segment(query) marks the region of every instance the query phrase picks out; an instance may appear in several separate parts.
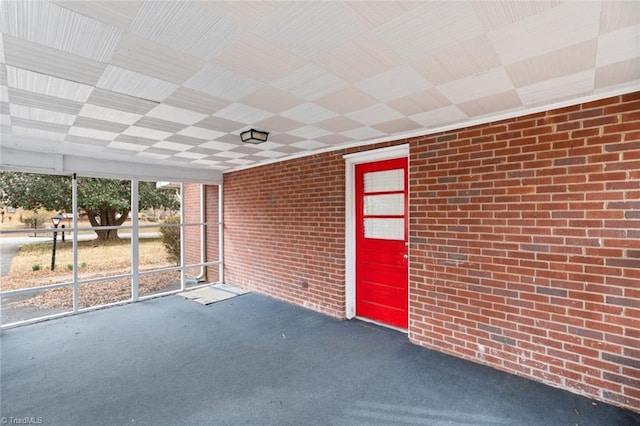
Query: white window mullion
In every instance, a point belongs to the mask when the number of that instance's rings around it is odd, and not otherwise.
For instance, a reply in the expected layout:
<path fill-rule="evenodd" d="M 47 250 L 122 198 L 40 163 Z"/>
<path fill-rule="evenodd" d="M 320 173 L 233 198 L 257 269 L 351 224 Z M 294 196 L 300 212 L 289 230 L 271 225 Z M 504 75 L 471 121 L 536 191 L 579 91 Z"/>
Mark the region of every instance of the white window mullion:
<path fill-rule="evenodd" d="M 139 300 L 139 237 L 138 222 L 139 210 L 138 206 L 139 188 L 139 181 L 135 178 L 131 180 L 131 208 L 130 212 L 131 216 L 131 223 L 132 227 L 131 232 L 131 266 L 132 270 L 131 287 L 132 300 L 135 302 Z"/>
<path fill-rule="evenodd" d="M 75 172 L 72 177 L 72 199 L 73 233 L 72 241 L 73 259 L 73 278 L 72 297 L 73 313 L 78 313 L 79 305 L 78 264 L 78 202 L 77 179 Z"/>
<path fill-rule="evenodd" d="M 185 197 L 184 184 L 182 181 L 180 184 L 180 251 L 181 291 L 185 291 L 186 287 L 185 255 L 185 227 L 184 223 L 185 215 Z"/>

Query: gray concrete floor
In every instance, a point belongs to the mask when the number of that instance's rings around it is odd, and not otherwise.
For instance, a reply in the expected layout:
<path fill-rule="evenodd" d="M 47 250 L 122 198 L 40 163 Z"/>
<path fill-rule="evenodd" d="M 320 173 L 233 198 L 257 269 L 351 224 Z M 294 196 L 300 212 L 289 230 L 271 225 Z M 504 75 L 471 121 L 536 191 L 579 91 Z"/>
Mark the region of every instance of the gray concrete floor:
<path fill-rule="evenodd" d="M 205 307 L 177 296 L 171 296 L 2 331 L 1 342 L 1 414 L 4 424 L 27 417 L 47 425 L 236 425 L 409 425 L 639 425 L 640 415 L 410 344 L 403 334 L 358 321 L 340 321 L 256 294 L 250 294 Z"/>

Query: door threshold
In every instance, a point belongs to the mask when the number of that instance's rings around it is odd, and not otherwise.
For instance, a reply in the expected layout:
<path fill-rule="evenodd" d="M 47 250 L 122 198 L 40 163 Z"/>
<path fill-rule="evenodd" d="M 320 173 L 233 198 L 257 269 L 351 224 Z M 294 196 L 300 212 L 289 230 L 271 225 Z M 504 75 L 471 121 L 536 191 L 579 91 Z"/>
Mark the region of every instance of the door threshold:
<path fill-rule="evenodd" d="M 358 320 L 376 325 L 386 328 L 394 330 L 400 332 L 404 334 L 408 334 L 408 329 L 406 329 L 398 327 L 385 323 L 374 320 L 369 318 L 358 316 L 353 317 Z"/>

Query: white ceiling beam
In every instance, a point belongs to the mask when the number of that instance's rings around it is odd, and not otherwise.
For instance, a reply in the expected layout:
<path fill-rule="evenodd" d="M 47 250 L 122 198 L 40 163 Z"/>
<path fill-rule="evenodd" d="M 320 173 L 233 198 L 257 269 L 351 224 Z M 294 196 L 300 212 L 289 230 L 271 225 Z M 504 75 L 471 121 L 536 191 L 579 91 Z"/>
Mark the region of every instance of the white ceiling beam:
<path fill-rule="evenodd" d="M 192 168 L 159 166 L 152 164 L 98 159 L 87 157 L 40 152 L 19 150 L 0 147 L 0 170 L 47 174 L 68 175 L 75 173 L 81 176 L 123 179 L 137 178 L 141 180 L 160 181 L 193 182 L 217 185 L 222 183 L 222 172 L 216 170 Z"/>

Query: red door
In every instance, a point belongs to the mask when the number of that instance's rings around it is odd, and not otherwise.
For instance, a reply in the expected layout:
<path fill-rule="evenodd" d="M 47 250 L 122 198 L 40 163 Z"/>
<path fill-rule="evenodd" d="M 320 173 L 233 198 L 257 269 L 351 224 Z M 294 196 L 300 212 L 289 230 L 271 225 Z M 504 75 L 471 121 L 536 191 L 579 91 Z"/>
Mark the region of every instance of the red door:
<path fill-rule="evenodd" d="M 405 329 L 408 325 L 408 202 L 407 179 L 407 158 L 402 158 L 371 163 L 356 165 L 356 315 Z"/>

